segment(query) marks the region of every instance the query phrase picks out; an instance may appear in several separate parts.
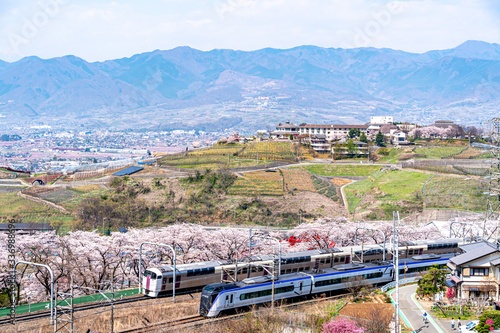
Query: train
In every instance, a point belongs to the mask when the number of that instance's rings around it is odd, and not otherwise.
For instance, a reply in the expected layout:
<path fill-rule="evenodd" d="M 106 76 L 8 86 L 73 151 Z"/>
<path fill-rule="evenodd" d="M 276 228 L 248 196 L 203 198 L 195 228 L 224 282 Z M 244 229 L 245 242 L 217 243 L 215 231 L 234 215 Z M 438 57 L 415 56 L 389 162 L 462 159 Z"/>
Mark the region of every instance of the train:
<path fill-rule="evenodd" d="M 175 290 L 180 292 L 194 290 L 200 290 L 207 285 L 224 281 L 239 281 L 260 276 L 272 275 L 263 267 L 273 265 L 277 259 L 272 255 L 252 255 L 244 258 L 237 262 L 229 260 L 219 260 L 177 265 Z M 281 257 L 281 270 L 278 275 L 284 275 L 314 270 L 329 269 L 339 265 L 345 265 L 357 260 L 364 264 L 382 261 L 384 248 L 379 244 L 373 245 L 324 249 L 285 253 Z M 410 241 L 399 242 L 399 257 L 403 259 L 424 254 L 455 254 L 459 252 L 459 246 L 463 243 L 463 239 L 441 239 L 439 240 Z M 148 267 L 144 272 L 141 283 L 143 294 L 150 297 L 158 297 L 172 294 L 173 288 L 173 266 Z M 385 260 L 391 260 L 392 256 L 387 250 L 385 256 Z"/>
<path fill-rule="evenodd" d="M 273 276 L 262 276 L 245 279 L 241 281 L 230 283 L 217 283 L 208 285 L 203 288 L 199 308 L 200 315 L 209 318 L 218 316 L 226 312 L 248 308 L 255 305 L 271 302 L 274 296 L 274 301 L 284 300 L 308 297 L 316 294 L 329 293 L 339 290 L 348 288 L 356 283 L 357 286 L 386 284 L 393 281 L 395 277 L 394 266 L 385 262 L 379 262 L 359 263 L 353 262 L 346 264 L 342 264 L 329 268 L 298 272 L 277 276 L 273 280 Z M 443 268 L 453 254 L 448 253 L 443 255 L 429 254 L 419 255 L 400 260 L 399 269 L 399 274 L 409 277 L 429 269 L 433 265 Z"/>

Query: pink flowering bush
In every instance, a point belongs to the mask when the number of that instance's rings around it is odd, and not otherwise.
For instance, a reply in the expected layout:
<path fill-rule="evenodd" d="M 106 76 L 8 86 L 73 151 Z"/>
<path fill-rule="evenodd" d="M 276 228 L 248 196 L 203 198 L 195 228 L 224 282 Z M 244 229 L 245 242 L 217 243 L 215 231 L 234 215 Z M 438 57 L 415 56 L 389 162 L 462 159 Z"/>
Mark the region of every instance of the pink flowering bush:
<path fill-rule="evenodd" d="M 359 327 L 357 323 L 342 316 L 338 316 L 335 319 L 328 322 L 323 325 L 323 333 L 363 333 L 366 329 L 362 327 Z"/>

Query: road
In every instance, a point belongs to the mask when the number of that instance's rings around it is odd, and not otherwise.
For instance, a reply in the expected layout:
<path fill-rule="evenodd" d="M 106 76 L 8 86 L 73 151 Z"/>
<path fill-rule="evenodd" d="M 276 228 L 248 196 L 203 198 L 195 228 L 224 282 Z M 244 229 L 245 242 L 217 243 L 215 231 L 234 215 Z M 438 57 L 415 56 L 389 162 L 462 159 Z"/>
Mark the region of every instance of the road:
<path fill-rule="evenodd" d="M 423 315 L 424 311 L 423 307 L 419 304 L 415 298 L 415 293 L 418 285 L 411 285 L 409 286 L 401 287 L 399 296 L 400 304 L 400 314 L 405 323 L 410 326 L 413 332 L 428 333 L 446 333 L 450 331 L 444 330 L 428 312 L 428 323 L 424 326 L 423 319 Z M 390 295 L 393 300 L 395 299 L 395 294 L 393 290 Z"/>

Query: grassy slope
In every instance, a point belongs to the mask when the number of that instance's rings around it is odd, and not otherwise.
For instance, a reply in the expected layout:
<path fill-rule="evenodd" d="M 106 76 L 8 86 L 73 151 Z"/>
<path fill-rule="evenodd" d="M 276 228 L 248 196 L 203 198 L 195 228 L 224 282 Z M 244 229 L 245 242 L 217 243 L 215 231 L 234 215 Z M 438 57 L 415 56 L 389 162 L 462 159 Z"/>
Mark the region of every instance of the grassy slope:
<path fill-rule="evenodd" d="M 322 176 L 365 176 L 365 177 L 379 170 L 381 166 L 375 165 L 319 165 L 306 165 L 298 168 L 303 169 L 315 174 Z"/>
<path fill-rule="evenodd" d="M 369 178 L 350 185 L 345 188 L 350 213 L 354 213 L 355 207 L 357 212 L 378 210 L 381 215 L 383 210 L 385 217 L 390 217 L 390 212 L 394 209 L 409 213 L 425 204 L 425 208 L 446 208 L 472 210 L 484 210 L 485 200 L 482 194 L 484 187 L 476 179 L 466 180 L 462 178 L 443 176 L 435 176 L 425 186 L 423 198 L 421 192 L 423 187 L 430 175 L 417 172 L 403 171 L 384 171 L 372 174 Z M 362 203 L 364 196 L 368 196 L 372 199 Z M 373 206 L 377 202 L 375 208 Z"/>

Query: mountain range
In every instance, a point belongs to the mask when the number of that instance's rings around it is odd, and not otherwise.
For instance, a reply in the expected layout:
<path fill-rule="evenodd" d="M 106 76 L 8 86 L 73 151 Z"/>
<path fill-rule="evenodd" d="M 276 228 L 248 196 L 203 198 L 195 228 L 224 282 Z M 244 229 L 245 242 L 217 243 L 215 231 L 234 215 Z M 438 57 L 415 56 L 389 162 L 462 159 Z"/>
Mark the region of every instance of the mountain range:
<path fill-rule="evenodd" d="M 329 123 L 366 123 L 371 115 L 394 115 L 396 119 L 427 123 L 439 118 L 451 119 L 466 124 L 475 124 L 496 115 L 500 102 L 500 45 L 477 41 L 468 41 L 452 49 L 431 51 L 419 54 L 389 49 L 365 48 L 348 49 L 301 46 L 289 49 L 276 49 L 268 48 L 249 52 L 224 49 L 217 49 L 205 52 L 187 47 L 180 47 L 165 51 L 158 50 L 135 55 L 131 57 L 100 62 L 89 62 L 75 56 L 42 59 L 32 56 L 11 63 L 0 61 L 0 114 L 6 122 L 63 122 L 96 127 L 166 130 L 181 129 L 212 131 L 229 130 L 251 131 L 275 125 L 278 121 Z"/>

